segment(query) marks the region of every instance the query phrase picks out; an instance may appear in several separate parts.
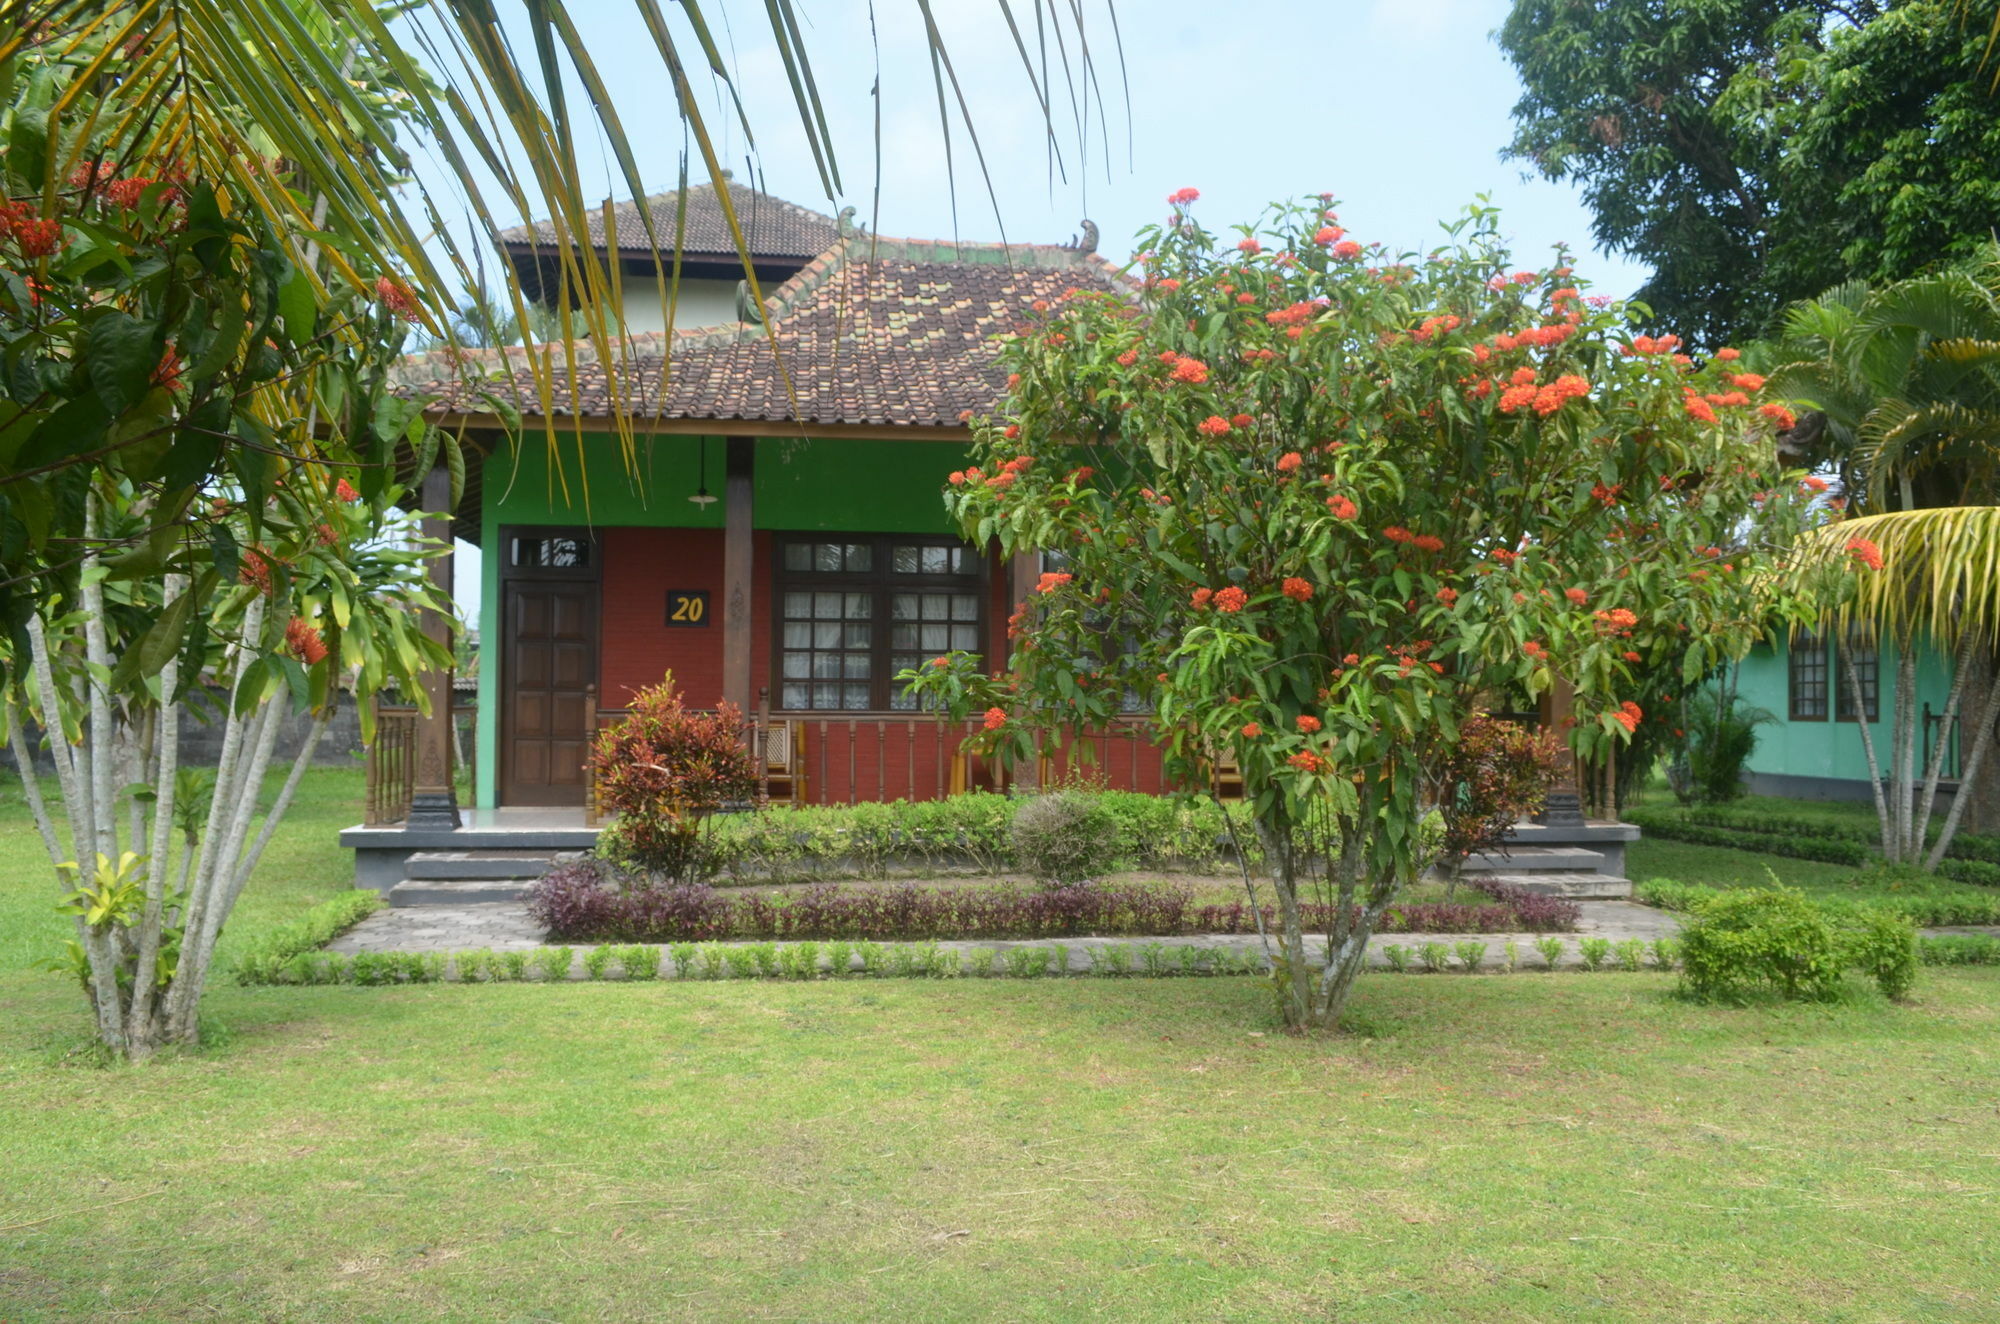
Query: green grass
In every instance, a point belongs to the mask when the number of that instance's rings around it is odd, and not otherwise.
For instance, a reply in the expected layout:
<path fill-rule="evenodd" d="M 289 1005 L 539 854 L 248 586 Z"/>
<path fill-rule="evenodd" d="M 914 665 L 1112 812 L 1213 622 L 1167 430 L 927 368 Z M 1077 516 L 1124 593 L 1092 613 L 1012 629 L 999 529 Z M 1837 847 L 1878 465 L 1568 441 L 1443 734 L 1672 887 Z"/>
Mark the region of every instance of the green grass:
<path fill-rule="evenodd" d="M 7 1171 L 0 1188 L 0 1319 L 788 1319 L 906 1315 L 945 1319 L 1985 1319 L 2000 1288 L 1989 1239 L 2000 1152 L 1999 970 L 1928 970 L 1911 1006 L 1709 1009 L 1674 1001 L 1658 974 L 1362 980 L 1346 1036 L 1307 1042 L 1276 1034 L 1267 993 L 1253 980 L 867 981 L 213 989 L 209 1048 L 139 1070 L 96 1070 L 74 1053 L 84 1021 L 74 988 L 22 963 L 61 935 L 15 799 L 0 819 L 0 1076 Z M 357 786 L 323 775 L 247 897 L 236 940 L 346 886 L 348 859 L 333 846 Z"/>

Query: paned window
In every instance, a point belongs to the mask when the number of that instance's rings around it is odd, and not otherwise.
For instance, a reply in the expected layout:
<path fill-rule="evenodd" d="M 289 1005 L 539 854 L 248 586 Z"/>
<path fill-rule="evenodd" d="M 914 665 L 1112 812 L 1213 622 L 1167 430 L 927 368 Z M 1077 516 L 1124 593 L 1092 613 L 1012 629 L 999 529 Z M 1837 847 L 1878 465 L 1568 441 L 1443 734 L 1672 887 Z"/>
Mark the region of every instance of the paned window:
<path fill-rule="evenodd" d="M 1845 651 L 1831 680 L 1836 694 L 1836 714 L 1839 721 L 1855 721 L 1853 688 L 1846 673 L 1848 666 L 1852 666 L 1861 691 L 1862 705 L 1866 720 L 1873 722 L 1878 719 L 1880 660 L 1879 648 L 1874 643 L 1862 643 L 1850 637 L 1843 645 Z"/>
<path fill-rule="evenodd" d="M 780 544 L 778 579 L 778 699 L 783 710 L 910 711 L 918 706 L 892 679 L 897 671 L 920 666 L 947 651 L 979 652 L 983 648 L 985 619 L 982 568 L 977 552 L 960 543 L 892 535 L 873 537 L 843 536 L 839 539 L 782 538 Z"/>
<path fill-rule="evenodd" d="M 585 538 L 559 535 L 516 535 L 511 538 L 509 564 L 515 569 L 587 569 L 591 562 L 589 542 Z"/>
<path fill-rule="evenodd" d="M 1793 637 L 1789 651 L 1789 715 L 1794 720 L 1825 720 L 1828 715 L 1828 693 L 1830 669 L 1830 651 L 1827 638 L 1803 632 Z"/>

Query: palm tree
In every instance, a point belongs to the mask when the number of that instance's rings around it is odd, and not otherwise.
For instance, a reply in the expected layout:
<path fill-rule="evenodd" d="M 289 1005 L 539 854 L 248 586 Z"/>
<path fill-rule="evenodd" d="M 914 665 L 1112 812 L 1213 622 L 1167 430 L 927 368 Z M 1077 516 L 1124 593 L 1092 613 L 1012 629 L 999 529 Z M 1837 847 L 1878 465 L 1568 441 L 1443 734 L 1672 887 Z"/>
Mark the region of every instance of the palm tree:
<path fill-rule="evenodd" d="M 2000 247 L 1990 248 L 1968 268 L 1919 277 L 1875 289 L 1849 283 L 1788 311 L 1781 353 L 1790 359 L 1772 373 L 1773 390 L 1814 404 L 1820 431 L 1807 458 L 1833 465 L 1857 519 L 1828 525 L 1808 545 L 1802 569 L 1837 574 L 1842 588 L 1828 597 L 1828 617 L 1835 628 L 1891 637 L 1898 653 L 1887 791 L 1868 722 L 1858 723 L 1874 787 L 1886 858 L 1937 867 L 1957 830 L 1991 747 L 2000 706 L 1995 639 L 2000 627 L 2000 393 Z M 1919 774 L 1915 703 L 1915 646 L 1925 638 L 1948 651 L 1955 664 L 1943 719 L 1947 728 L 1963 712 L 1972 722 L 1957 795 L 1936 842 L 1926 844 L 1947 742 L 1940 739 Z M 1849 655 L 1843 671 L 1860 712 L 1860 682 Z M 1878 573 L 1844 573 L 1858 559 L 1871 563 L 1880 555 Z"/>

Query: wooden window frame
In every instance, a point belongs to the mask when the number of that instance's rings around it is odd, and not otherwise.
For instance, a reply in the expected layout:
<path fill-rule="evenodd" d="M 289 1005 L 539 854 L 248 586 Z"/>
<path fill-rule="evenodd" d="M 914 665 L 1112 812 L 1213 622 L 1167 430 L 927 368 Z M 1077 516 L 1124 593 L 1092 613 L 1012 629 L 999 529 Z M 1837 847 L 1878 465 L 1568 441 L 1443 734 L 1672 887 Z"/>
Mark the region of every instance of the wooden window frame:
<path fill-rule="evenodd" d="M 1791 638 L 1787 653 L 1787 711 L 1789 720 L 1800 722 L 1821 722 L 1829 720 L 1835 706 L 1831 687 L 1835 672 L 1830 636 L 1821 636 L 1803 632 Z M 1800 710 L 1801 692 L 1801 663 L 1808 660 L 1813 652 L 1817 653 L 1819 666 L 1820 712 L 1803 714 Z"/>
<path fill-rule="evenodd" d="M 1844 671 L 1840 668 L 1841 658 L 1836 656 L 1829 660 L 1829 682 L 1835 690 L 1834 713 L 1837 721 L 1850 723 L 1865 720 L 1872 723 L 1879 720 L 1880 700 L 1881 654 L 1879 642 L 1863 645 L 1850 639 L 1842 642 L 1845 648 L 1856 650 L 1856 656 L 1865 651 L 1873 665 L 1863 689 L 1865 712 L 1859 717 L 1851 708 L 1850 691 Z"/>
<path fill-rule="evenodd" d="M 889 660 L 893 653 L 892 595 L 897 591 L 947 591 L 973 594 L 978 612 L 972 623 L 985 653 L 990 637 L 991 560 L 970 544 L 949 535 L 902 533 L 879 534 L 823 531 L 776 532 L 772 537 L 770 682 L 771 712 L 787 715 L 878 715 L 914 716 L 916 711 L 893 708 L 895 685 Z M 871 594 L 870 708 L 784 707 L 785 598 L 788 592 L 865 592 Z M 871 548 L 871 570 L 864 572 L 787 571 L 786 548 L 801 544 L 867 545 Z M 891 568 L 894 545 L 961 547 L 974 570 L 962 575 L 896 575 Z"/>

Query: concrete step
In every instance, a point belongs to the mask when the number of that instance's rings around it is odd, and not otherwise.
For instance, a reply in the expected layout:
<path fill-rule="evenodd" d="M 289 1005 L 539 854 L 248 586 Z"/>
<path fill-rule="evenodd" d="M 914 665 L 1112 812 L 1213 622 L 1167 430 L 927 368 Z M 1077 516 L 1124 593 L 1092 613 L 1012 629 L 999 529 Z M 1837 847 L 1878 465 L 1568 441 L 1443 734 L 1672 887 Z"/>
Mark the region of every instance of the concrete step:
<path fill-rule="evenodd" d="M 392 887 L 388 894 L 389 906 L 396 908 L 423 906 L 450 906 L 519 901 L 533 882 L 533 878 L 487 879 L 406 879 Z"/>
<path fill-rule="evenodd" d="M 1524 873 L 1482 871 L 1478 876 L 1515 886 L 1532 893 L 1578 900 L 1617 900 L 1630 899 L 1634 887 L 1630 880 L 1616 875 L 1577 871 Z"/>
<path fill-rule="evenodd" d="M 482 849 L 416 851 L 409 856 L 405 865 L 405 874 L 408 879 L 457 880 L 536 879 L 549 869 L 555 852 L 548 849 L 519 848 L 515 849 L 488 848 Z"/>
<path fill-rule="evenodd" d="M 1526 874 L 1582 871 L 1603 872 L 1608 859 L 1603 852 L 1577 846 L 1539 846 L 1519 845 L 1505 852 L 1474 853 L 1467 858 L 1463 872 L 1467 876 L 1491 873 Z"/>

